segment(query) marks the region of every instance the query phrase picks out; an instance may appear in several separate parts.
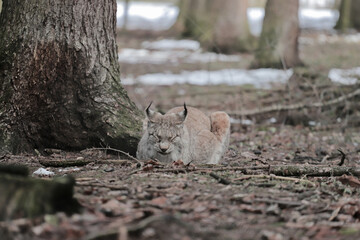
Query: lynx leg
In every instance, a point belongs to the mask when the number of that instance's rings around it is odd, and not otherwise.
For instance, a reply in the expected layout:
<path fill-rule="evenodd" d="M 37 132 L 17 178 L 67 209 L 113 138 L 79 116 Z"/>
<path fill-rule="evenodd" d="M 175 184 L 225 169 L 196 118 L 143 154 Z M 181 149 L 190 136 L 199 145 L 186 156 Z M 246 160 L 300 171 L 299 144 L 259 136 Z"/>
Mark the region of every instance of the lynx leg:
<path fill-rule="evenodd" d="M 225 143 L 229 141 L 230 131 L 230 119 L 228 115 L 224 112 L 215 112 L 210 115 L 211 125 L 211 131 L 217 138 L 221 143 Z"/>
<path fill-rule="evenodd" d="M 224 112 L 215 112 L 210 115 L 211 125 L 211 131 L 215 136 L 218 142 L 215 147 L 211 158 L 209 162 L 209 163 L 216 164 L 219 162 L 226 151 L 228 147 L 229 143 L 230 133 L 230 119 L 228 115 Z"/>

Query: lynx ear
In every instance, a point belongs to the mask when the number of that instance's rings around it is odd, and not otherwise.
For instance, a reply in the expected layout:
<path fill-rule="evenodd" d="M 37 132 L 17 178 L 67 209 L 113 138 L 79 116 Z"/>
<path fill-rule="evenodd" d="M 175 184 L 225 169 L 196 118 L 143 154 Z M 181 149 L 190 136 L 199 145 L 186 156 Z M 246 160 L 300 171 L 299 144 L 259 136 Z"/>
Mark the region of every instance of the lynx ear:
<path fill-rule="evenodd" d="M 160 114 L 156 112 L 151 110 L 150 107 L 152 104 L 152 102 L 151 102 L 148 107 L 147 107 L 145 111 L 148 119 L 149 119 L 150 122 L 155 122 L 155 116 L 159 115 Z"/>
<path fill-rule="evenodd" d="M 184 105 L 184 110 L 178 113 L 177 112 L 177 116 L 179 120 L 181 123 L 184 122 L 187 116 L 188 111 L 185 102 Z"/>

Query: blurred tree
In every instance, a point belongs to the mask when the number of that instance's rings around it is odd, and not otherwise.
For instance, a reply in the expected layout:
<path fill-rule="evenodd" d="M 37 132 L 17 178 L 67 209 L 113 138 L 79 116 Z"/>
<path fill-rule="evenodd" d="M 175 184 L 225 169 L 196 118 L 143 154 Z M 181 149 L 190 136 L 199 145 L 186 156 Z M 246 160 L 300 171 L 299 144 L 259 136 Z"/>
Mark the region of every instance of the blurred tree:
<path fill-rule="evenodd" d="M 261 67 L 287 68 L 302 64 L 301 63 L 298 52 L 298 37 L 300 32 L 298 16 L 299 4 L 299 0 L 289 0 L 285 1 L 279 0 L 268 0 L 266 4 L 262 30 L 259 42 L 258 47 L 255 53 L 255 58 L 252 66 L 256 68 Z"/>
<path fill-rule="evenodd" d="M 342 0 L 340 5 L 339 14 L 339 18 L 335 27 L 337 29 L 341 31 L 344 31 L 350 28 L 354 28 L 358 30 L 360 30 L 360 1 L 346 0 Z"/>
<path fill-rule="evenodd" d="M 70 0 L 59 1 L 51 0 L 37 0 L 21 1 L 3 0 L 3 9 L 0 18 L 0 148 L 5 146 L 14 152 L 46 148 L 79 149 L 100 145 L 118 148 L 135 154 L 141 128 L 141 113 L 130 100 L 120 83 L 120 75 L 115 37 L 116 19 L 116 0 L 80 0 L 76 1 Z"/>
<path fill-rule="evenodd" d="M 254 50 L 256 42 L 250 33 L 247 18 L 248 0 L 229 0 L 225 1 L 211 0 L 199 0 L 195 1 L 189 0 L 179 0 L 179 6 L 180 12 L 177 21 L 174 25 L 173 30 L 182 34 L 182 36 L 195 38 L 197 40 L 206 48 L 217 51 L 227 52 L 234 51 L 245 51 Z"/>
<path fill-rule="evenodd" d="M 124 31 L 126 31 L 127 27 L 129 14 L 129 10 L 130 0 L 125 0 L 124 3 L 124 7 L 123 11 L 124 21 L 122 29 Z"/>

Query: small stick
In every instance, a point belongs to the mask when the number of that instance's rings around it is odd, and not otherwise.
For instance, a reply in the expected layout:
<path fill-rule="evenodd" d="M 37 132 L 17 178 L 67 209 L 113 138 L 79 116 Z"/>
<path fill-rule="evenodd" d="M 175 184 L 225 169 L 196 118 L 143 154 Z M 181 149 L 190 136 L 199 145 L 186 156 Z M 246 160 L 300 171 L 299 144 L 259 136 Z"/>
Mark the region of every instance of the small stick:
<path fill-rule="evenodd" d="M 280 180 L 291 181 L 300 182 L 308 184 L 314 187 L 317 185 L 315 183 L 308 180 L 296 178 L 291 177 L 277 176 L 272 174 L 270 175 L 266 175 L 260 174 L 262 175 L 245 175 L 241 177 L 233 179 L 233 181 L 240 180 L 240 181 L 245 180 L 251 178 L 258 178 L 275 179 Z"/>
<path fill-rule="evenodd" d="M 210 172 L 210 173 L 209 175 L 214 178 L 220 183 L 225 185 L 229 185 L 231 182 L 228 180 L 215 174 L 214 172 Z"/>
<path fill-rule="evenodd" d="M 120 153 L 125 155 L 131 159 L 139 163 L 141 163 L 138 159 L 130 155 L 130 154 L 120 150 L 109 147 L 105 147 L 107 148 L 92 148 L 87 150 L 108 150 Z"/>
<path fill-rule="evenodd" d="M 338 162 L 338 166 L 342 166 L 344 163 L 346 156 L 346 154 L 342 151 L 339 149 L 338 148 L 338 152 L 340 152 L 341 156 L 341 160 L 339 164 Z"/>

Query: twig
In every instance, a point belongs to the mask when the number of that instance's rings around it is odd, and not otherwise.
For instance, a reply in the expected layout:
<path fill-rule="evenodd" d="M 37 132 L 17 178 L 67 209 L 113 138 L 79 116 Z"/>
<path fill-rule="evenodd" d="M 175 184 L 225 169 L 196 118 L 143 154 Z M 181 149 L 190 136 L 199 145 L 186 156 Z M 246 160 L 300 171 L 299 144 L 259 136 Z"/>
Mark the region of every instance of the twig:
<path fill-rule="evenodd" d="M 215 174 L 214 172 L 210 172 L 210 173 L 209 175 L 217 180 L 219 184 L 220 183 L 225 185 L 229 185 L 231 182 L 228 180 Z"/>
<path fill-rule="evenodd" d="M 252 178 L 260 178 L 273 179 L 289 181 L 293 181 L 307 184 L 312 186 L 315 187 L 316 185 L 315 183 L 308 180 L 296 178 L 291 177 L 277 176 L 272 174 L 270 175 L 266 175 L 263 174 L 259 175 L 242 175 L 244 176 L 237 178 L 231 180 L 234 181 L 240 181 Z"/>
<path fill-rule="evenodd" d="M 287 105 L 275 105 L 259 109 L 249 110 L 230 112 L 229 115 L 236 116 L 249 116 L 261 114 L 264 114 L 272 112 L 285 111 L 302 109 L 307 108 L 323 107 L 332 105 L 337 104 L 346 100 L 354 97 L 358 95 L 360 95 L 360 89 L 358 89 L 346 95 L 327 101 L 323 102 L 319 102 L 307 104 L 308 103 L 302 103 Z"/>
<path fill-rule="evenodd" d="M 338 215 L 342 207 L 342 205 L 338 207 L 332 212 L 332 213 L 328 220 L 329 221 L 333 221 Z"/>
<path fill-rule="evenodd" d="M 136 158 L 132 156 L 128 153 L 125 152 L 121 150 L 115 149 L 110 147 L 107 147 L 103 148 L 95 148 L 87 149 L 91 151 L 92 150 L 108 150 L 116 152 L 123 154 L 133 160 L 139 163 L 141 163 L 141 161 L 140 161 Z"/>
<path fill-rule="evenodd" d="M 338 153 L 339 151 L 341 155 L 341 159 L 339 163 L 338 162 L 338 166 L 342 166 L 344 163 L 346 156 L 346 155 L 342 150 L 338 149 Z"/>
<path fill-rule="evenodd" d="M 79 159 L 65 160 L 67 159 L 57 160 L 39 159 L 39 163 L 44 166 L 47 167 L 66 167 L 79 166 L 83 166 L 88 164 L 92 162 L 94 162 L 94 160 L 83 159 Z"/>

